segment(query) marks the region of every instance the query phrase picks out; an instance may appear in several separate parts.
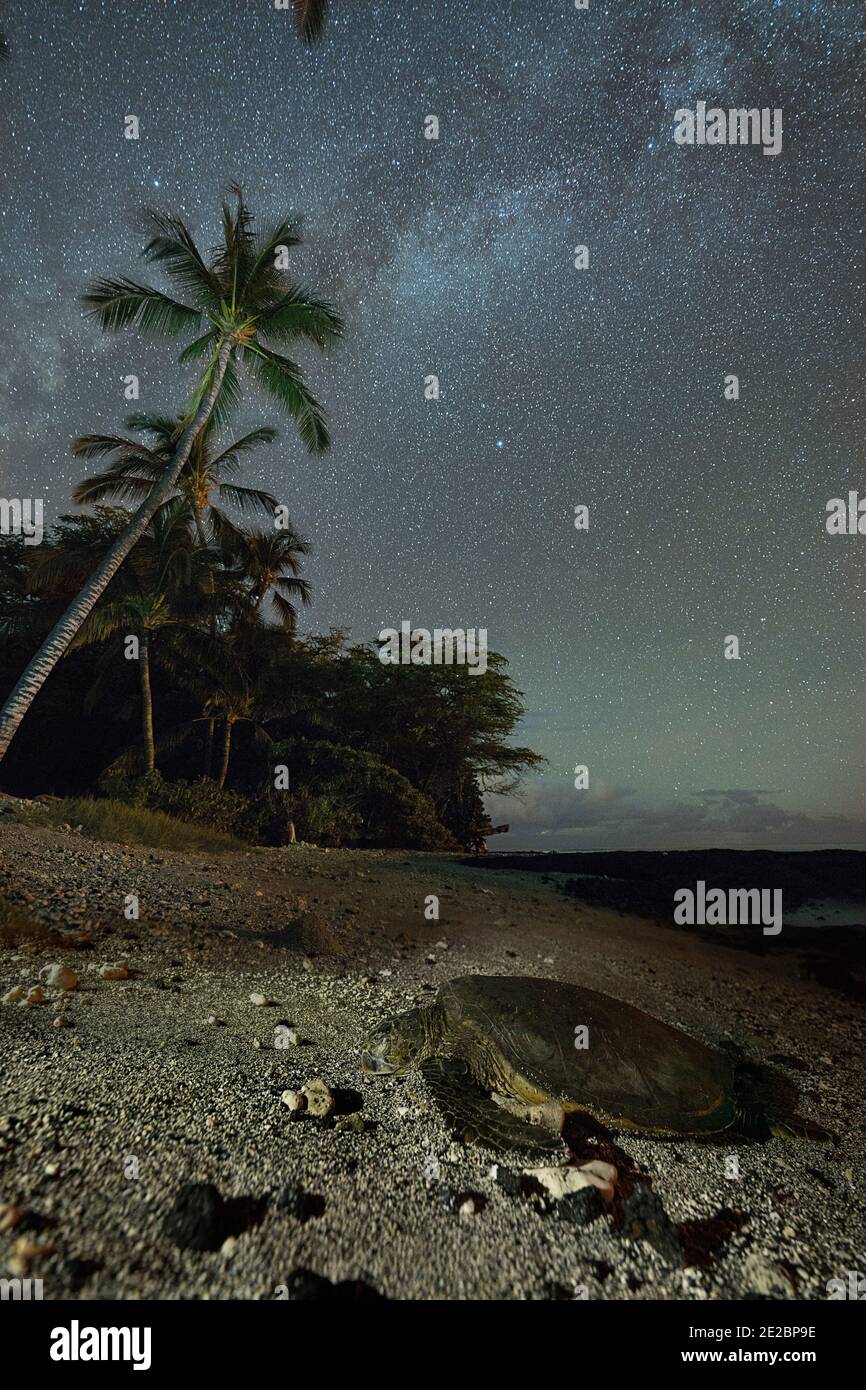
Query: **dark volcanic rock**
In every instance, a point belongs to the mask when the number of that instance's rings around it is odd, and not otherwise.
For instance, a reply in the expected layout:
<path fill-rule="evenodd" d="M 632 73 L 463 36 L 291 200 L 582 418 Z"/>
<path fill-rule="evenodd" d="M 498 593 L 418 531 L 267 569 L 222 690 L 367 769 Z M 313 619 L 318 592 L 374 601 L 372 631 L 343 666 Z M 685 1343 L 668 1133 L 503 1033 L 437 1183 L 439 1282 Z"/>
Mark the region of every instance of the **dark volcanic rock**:
<path fill-rule="evenodd" d="M 246 1197 L 225 1199 L 212 1183 L 190 1183 L 181 1187 L 176 1194 L 173 1206 L 165 1218 L 164 1231 L 180 1248 L 203 1251 L 218 1251 L 228 1237 L 237 1235 L 259 1223 L 266 1204 L 261 1200 Z"/>
<path fill-rule="evenodd" d="M 626 1239 L 647 1241 L 669 1262 L 678 1264 L 683 1262 L 683 1253 L 676 1228 L 664 1208 L 660 1198 L 651 1187 L 640 1183 L 623 1202 L 620 1209 L 621 1221 L 618 1234 Z"/>

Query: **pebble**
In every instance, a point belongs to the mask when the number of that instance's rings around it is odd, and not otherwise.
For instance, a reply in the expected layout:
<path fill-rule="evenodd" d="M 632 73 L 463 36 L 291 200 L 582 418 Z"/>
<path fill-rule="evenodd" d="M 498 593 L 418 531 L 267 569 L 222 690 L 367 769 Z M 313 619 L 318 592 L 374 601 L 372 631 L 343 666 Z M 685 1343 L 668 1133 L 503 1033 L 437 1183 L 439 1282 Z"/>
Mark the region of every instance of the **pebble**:
<path fill-rule="evenodd" d="M 25 991 L 23 987 L 19 985 L 9 990 L 2 998 L 2 1004 L 11 1004 L 19 1002 L 23 1000 L 25 996 Z"/>
<path fill-rule="evenodd" d="M 11 1231 L 21 1221 L 25 1214 L 25 1208 L 16 1204 L 10 1203 L 8 1204 L 0 1204 L 0 1233 L 5 1233 Z"/>
<path fill-rule="evenodd" d="M 341 1117 L 336 1121 L 335 1128 L 339 1131 L 343 1132 L 362 1133 L 365 1131 L 365 1124 L 363 1116 L 360 1110 Z"/>
<path fill-rule="evenodd" d="M 76 972 L 66 965 L 62 964 L 52 964 L 43 968 L 40 972 L 40 976 L 49 988 L 64 991 L 73 991 L 79 987 L 80 980 Z"/>
<path fill-rule="evenodd" d="M 577 1168 L 548 1166 L 525 1169 L 526 1175 L 536 1180 L 556 1200 L 585 1187 L 591 1186 L 597 1188 L 608 1201 L 613 1200 L 614 1188 L 618 1175 L 615 1166 L 598 1160 L 593 1160 Z"/>
<path fill-rule="evenodd" d="M 38 1261 L 41 1257 L 51 1254 L 55 1248 L 52 1242 L 39 1243 L 26 1236 L 21 1236 L 14 1242 L 12 1256 L 8 1262 L 8 1269 L 14 1276 L 25 1277 L 29 1275 L 31 1264 Z"/>
<path fill-rule="evenodd" d="M 171 1207 L 165 1216 L 164 1231 L 180 1249 L 203 1251 L 217 1251 L 222 1247 L 228 1235 L 225 1228 L 227 1223 L 226 1203 L 218 1189 L 211 1183 L 187 1183 L 177 1190 Z"/>
<path fill-rule="evenodd" d="M 99 972 L 100 976 L 103 980 L 114 981 L 125 980 L 129 979 L 130 975 L 128 964 L 126 961 L 120 961 L 113 963 L 101 966 Z"/>
<path fill-rule="evenodd" d="M 28 990 L 24 1000 L 25 1007 L 33 1007 L 47 1002 L 47 998 L 41 986 L 37 985 Z"/>
<path fill-rule="evenodd" d="M 759 1252 L 753 1252 L 746 1257 L 743 1266 L 743 1277 L 750 1291 L 761 1298 L 789 1300 L 796 1297 L 796 1290 L 792 1280 L 786 1270 L 772 1262 Z"/>
<path fill-rule="evenodd" d="M 336 1104 L 336 1098 L 327 1083 L 321 1078 L 313 1078 L 302 1087 L 302 1092 L 306 1098 L 307 1111 L 312 1115 L 323 1117 L 332 1114 Z"/>
<path fill-rule="evenodd" d="M 266 1007 L 269 1002 L 267 996 L 259 993 L 252 993 L 249 997 L 250 1002 L 257 1007 Z"/>
<path fill-rule="evenodd" d="M 290 1111 L 295 1112 L 303 1111 L 307 1105 L 307 1097 L 302 1091 L 287 1090 L 282 1093 L 280 1098 L 282 1103 L 288 1107 Z"/>

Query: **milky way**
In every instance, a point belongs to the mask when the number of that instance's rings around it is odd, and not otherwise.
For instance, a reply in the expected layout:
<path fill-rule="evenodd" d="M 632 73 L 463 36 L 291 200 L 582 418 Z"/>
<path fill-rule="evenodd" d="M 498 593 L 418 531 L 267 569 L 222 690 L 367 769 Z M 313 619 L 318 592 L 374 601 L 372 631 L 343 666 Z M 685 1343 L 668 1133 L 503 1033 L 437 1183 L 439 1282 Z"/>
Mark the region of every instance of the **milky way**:
<path fill-rule="evenodd" d="M 289 426 L 247 474 L 279 495 L 313 545 L 311 627 L 349 626 L 358 641 L 401 623 L 485 626 L 528 701 L 521 738 L 550 760 L 521 805 L 492 804 L 516 826 L 510 843 L 567 848 L 716 843 L 777 846 L 866 843 L 864 780 L 864 537 L 825 534 L 826 501 L 866 485 L 864 462 L 864 10 L 860 1 L 592 3 L 584 14 L 568 0 L 418 0 L 418 4 L 334 0 L 325 40 L 310 50 L 268 0 L 84 0 L 51 7 L 25 0 L 2 15 L 12 57 L 0 70 L 1 484 L 5 495 L 44 496 L 49 517 L 65 509 L 81 468 L 68 455 L 72 436 L 122 425 L 124 375 L 140 374 L 143 409 L 178 408 L 191 380 L 165 345 L 104 336 L 82 318 L 77 296 L 100 273 L 139 273 L 134 215 L 144 202 L 179 211 L 210 246 L 224 185 L 237 178 L 265 221 L 287 208 L 305 216 L 297 275 L 346 313 L 348 338 L 333 358 L 308 360 L 312 384 L 330 412 L 335 444 L 324 460 L 307 458 Z M 751 148 L 677 146 L 673 112 L 697 103 L 782 109 L 785 141 L 777 159 Z M 272 406 L 250 399 L 240 423 L 276 422 Z M 574 790 L 575 764 L 590 767 L 590 791 Z M 442 398 L 424 400 L 424 376 L 438 374 Z M 741 660 L 724 660 L 726 635 L 739 635 Z M 575 505 L 590 507 L 589 531 L 574 530 Z M 124 117 L 139 116 L 140 140 L 124 140 Z M 724 377 L 739 376 L 740 400 L 724 400 Z M 439 141 L 424 140 L 427 115 L 439 116 Z M 589 247 L 589 270 L 574 269 L 575 246 Z"/>

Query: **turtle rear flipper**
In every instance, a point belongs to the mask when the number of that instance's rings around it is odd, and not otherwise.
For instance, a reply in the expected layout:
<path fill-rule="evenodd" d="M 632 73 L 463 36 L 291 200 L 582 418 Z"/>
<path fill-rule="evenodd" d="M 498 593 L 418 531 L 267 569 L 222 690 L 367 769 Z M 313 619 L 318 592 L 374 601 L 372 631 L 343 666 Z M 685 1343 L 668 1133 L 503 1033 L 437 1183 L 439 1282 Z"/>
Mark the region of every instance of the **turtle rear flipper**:
<path fill-rule="evenodd" d="M 563 1145 L 559 1137 L 497 1105 L 476 1083 L 466 1063 L 456 1059 L 437 1057 L 425 1061 L 420 1068 L 424 1078 L 448 1122 L 465 1142 L 480 1141 L 494 1148 L 517 1147 L 543 1153 L 563 1152 Z"/>
<path fill-rule="evenodd" d="M 835 1137 L 819 1125 L 797 1113 L 796 1107 L 799 1099 L 798 1088 L 790 1078 L 770 1067 L 741 1058 L 735 1067 L 735 1081 L 738 1099 L 735 1114 L 734 1128 L 748 1137 L 765 1138 L 771 1137 L 818 1142 L 827 1142 Z"/>
<path fill-rule="evenodd" d="M 744 1109 L 738 1108 L 735 1112 L 734 1129 L 745 1137 L 763 1139 L 774 1137 L 798 1141 L 829 1142 L 835 1137 L 817 1124 L 796 1113 L 772 1114 L 759 1107 L 748 1107 Z"/>
<path fill-rule="evenodd" d="M 795 1140 L 804 1140 L 827 1143 L 833 1140 L 835 1136 L 814 1122 L 794 1112 L 781 1117 L 771 1116 L 769 1120 L 770 1131 L 776 1137 Z"/>

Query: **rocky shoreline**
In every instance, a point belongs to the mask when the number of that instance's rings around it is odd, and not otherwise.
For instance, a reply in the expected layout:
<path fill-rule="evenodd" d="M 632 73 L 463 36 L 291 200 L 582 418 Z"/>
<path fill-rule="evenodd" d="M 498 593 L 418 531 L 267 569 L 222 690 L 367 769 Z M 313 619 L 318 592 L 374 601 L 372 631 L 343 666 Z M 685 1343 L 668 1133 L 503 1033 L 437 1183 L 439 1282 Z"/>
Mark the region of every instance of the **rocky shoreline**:
<path fill-rule="evenodd" d="M 751 955 L 563 895 L 556 884 L 449 856 L 294 848 L 213 856 L 149 851 L 6 822 L 0 825 L 0 892 L 41 926 L 0 931 L 0 993 L 24 992 L 0 1009 L 0 1259 L 7 1275 L 42 1277 L 45 1299 L 80 1298 L 702 1299 L 731 1298 L 826 1299 L 828 1281 L 858 1267 L 866 1241 L 863 1153 L 864 1015 L 859 1002 L 801 975 L 791 953 Z M 428 1000 L 441 981 L 467 973 L 551 975 L 605 990 L 715 1044 L 726 1041 L 797 1080 L 801 1110 L 840 1136 L 835 1144 L 666 1142 L 637 1134 L 589 1137 L 569 1172 L 594 1164 L 599 1182 L 569 1179 L 570 1191 L 554 1194 L 523 1157 L 455 1144 L 419 1077 L 364 1079 L 357 1056 L 364 1033 L 382 1016 Z M 286 1102 L 318 1080 L 325 1089 L 314 1106 Z M 123 916 L 128 894 L 140 900 L 138 921 Z M 424 917 L 431 894 L 438 899 L 439 920 Z M 46 999 L 28 1006 L 25 994 L 38 986 Z"/>

